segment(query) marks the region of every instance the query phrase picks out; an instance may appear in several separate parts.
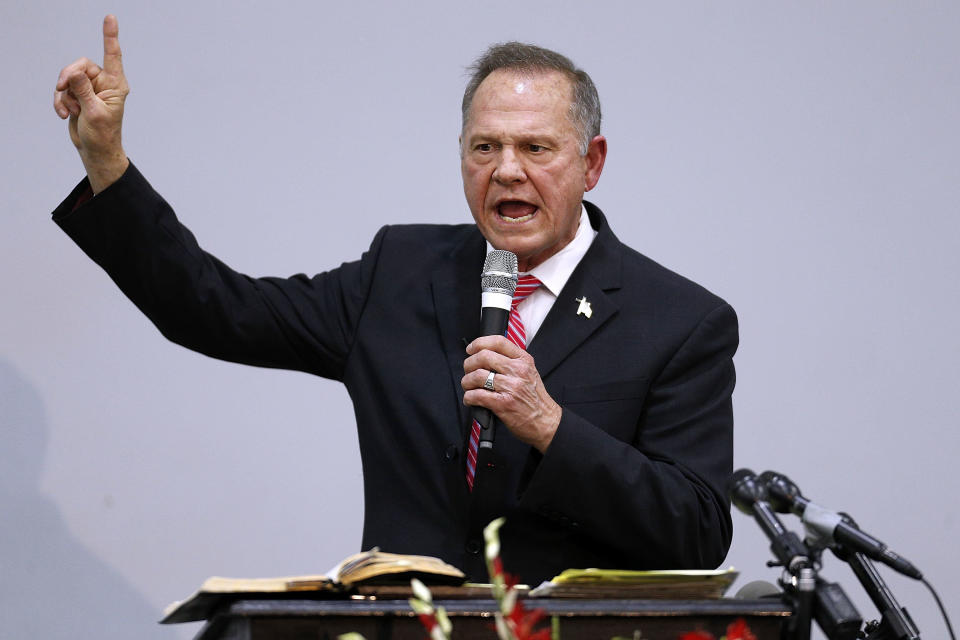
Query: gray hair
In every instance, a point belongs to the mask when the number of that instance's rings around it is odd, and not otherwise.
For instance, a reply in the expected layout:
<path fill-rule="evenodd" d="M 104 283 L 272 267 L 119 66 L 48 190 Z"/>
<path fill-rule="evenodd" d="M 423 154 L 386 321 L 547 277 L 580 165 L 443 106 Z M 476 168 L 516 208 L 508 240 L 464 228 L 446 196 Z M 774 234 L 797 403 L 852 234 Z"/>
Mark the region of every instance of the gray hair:
<path fill-rule="evenodd" d="M 594 83 L 586 72 L 576 67 L 570 59 L 556 52 L 530 44 L 514 42 L 491 45 L 467 70 L 471 74 L 462 100 L 462 128 L 465 129 L 473 99 L 479 86 L 488 75 L 500 69 L 508 69 L 523 72 L 547 72 L 556 71 L 564 74 L 570 81 L 573 93 L 569 115 L 579 137 L 581 155 L 586 155 L 591 139 L 600 134 L 601 112 L 599 97 Z"/>

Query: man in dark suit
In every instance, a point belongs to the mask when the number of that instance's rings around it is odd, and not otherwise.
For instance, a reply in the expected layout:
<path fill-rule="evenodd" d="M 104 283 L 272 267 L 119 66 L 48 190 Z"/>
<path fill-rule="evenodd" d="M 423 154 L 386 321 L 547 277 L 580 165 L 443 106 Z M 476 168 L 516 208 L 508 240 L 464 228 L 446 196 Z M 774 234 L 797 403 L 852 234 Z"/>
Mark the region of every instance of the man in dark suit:
<path fill-rule="evenodd" d="M 249 279 L 207 254 L 127 158 L 119 139 L 126 92 L 115 17 L 104 20 L 104 67 L 83 58 L 63 69 L 58 80 L 54 109 L 70 122 L 70 132 L 88 174 L 53 217 L 171 340 L 212 356 L 255 365 L 299 369 L 344 382 L 354 402 L 364 469 L 365 501 L 364 547 L 439 556 L 482 579 L 481 526 L 497 515 L 508 516 L 502 533 L 504 566 L 533 584 L 567 567 L 692 568 L 717 566 L 725 555 L 731 536 L 729 506 L 722 487 L 732 468 L 732 357 L 737 345 L 736 315 L 724 301 L 619 243 L 599 209 L 582 199 L 598 182 L 606 155 L 596 91 L 588 76 L 558 53 L 515 43 L 493 47 L 478 61 L 464 97 L 461 161 L 465 195 L 476 225 L 383 227 L 360 261 L 311 277 Z M 513 310 L 522 338 L 476 337 L 480 312 L 479 275 L 488 246 L 516 253 L 520 271 L 542 283 Z M 474 469 L 469 406 L 490 408 L 499 425 L 490 465 Z"/>

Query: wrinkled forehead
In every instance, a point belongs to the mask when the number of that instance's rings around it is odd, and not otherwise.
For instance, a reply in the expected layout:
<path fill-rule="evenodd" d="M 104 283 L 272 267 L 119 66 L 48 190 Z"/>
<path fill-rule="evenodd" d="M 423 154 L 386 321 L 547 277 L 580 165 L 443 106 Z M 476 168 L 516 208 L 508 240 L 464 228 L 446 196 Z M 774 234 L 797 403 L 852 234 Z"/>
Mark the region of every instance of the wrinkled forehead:
<path fill-rule="evenodd" d="M 526 104 L 542 109 L 551 107 L 560 110 L 569 110 L 573 96 L 572 84 L 567 76 L 561 72 L 552 70 L 545 71 L 534 69 L 528 70 L 511 68 L 497 70 L 488 75 L 479 86 L 473 98 L 468 117 L 478 110 L 501 110 L 513 108 Z"/>

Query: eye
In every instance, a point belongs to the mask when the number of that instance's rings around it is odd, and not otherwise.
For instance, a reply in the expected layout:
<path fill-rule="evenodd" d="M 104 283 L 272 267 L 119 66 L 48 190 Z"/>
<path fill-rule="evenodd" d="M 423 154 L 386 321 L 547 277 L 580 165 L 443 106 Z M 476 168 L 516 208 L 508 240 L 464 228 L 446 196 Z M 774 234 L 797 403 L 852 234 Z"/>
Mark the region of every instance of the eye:
<path fill-rule="evenodd" d="M 528 144 L 528 150 L 532 153 L 536 154 L 541 153 L 547 150 L 545 146 L 537 144 Z"/>
<path fill-rule="evenodd" d="M 480 143 L 475 146 L 475 150 L 481 152 L 485 152 L 483 153 L 489 152 L 493 150 L 493 145 L 490 143 Z"/>

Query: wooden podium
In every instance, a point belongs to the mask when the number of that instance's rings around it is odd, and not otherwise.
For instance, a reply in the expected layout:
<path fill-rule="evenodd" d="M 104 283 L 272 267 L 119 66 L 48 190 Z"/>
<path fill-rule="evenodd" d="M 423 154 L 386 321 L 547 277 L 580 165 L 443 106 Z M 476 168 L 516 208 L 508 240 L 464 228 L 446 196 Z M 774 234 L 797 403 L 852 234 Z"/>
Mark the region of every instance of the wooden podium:
<path fill-rule="evenodd" d="M 791 613 L 789 607 L 777 600 L 616 600 L 552 599 L 526 599 L 527 609 L 541 608 L 548 614 L 542 625 L 555 625 L 562 640 L 606 640 L 617 637 L 646 640 L 675 640 L 684 632 L 704 630 L 719 638 L 725 634 L 727 625 L 738 618 L 744 618 L 758 640 L 779 640 L 782 626 Z M 218 608 L 194 640 L 336 640 L 339 634 L 355 631 L 364 635 L 367 640 L 424 640 L 425 631 L 405 600 L 363 599 L 245 598 L 241 597 Z M 436 600 L 436 605 L 445 607 L 453 623 L 453 638 L 495 640 L 492 612 L 496 610 L 496 602 L 488 599 Z"/>

